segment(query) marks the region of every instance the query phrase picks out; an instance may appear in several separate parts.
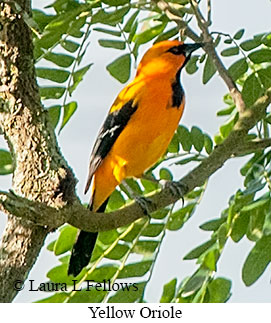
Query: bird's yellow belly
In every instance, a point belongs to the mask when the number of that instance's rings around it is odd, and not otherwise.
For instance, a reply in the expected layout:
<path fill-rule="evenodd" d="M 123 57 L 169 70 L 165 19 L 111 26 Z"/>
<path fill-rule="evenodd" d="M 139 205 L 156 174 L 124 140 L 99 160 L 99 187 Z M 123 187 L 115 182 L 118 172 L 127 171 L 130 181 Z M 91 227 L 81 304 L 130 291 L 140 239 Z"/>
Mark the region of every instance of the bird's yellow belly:
<path fill-rule="evenodd" d="M 119 137 L 114 145 L 110 154 L 113 157 L 111 163 L 114 175 L 119 183 L 122 179 L 126 177 L 140 176 L 158 160 L 165 152 L 172 138 L 177 127 L 183 111 L 183 106 L 178 109 L 170 107 L 171 108 L 164 108 L 166 111 L 161 110 L 156 113 L 149 114 L 145 111 L 138 113 L 136 119 L 131 118 L 129 126 Z"/>

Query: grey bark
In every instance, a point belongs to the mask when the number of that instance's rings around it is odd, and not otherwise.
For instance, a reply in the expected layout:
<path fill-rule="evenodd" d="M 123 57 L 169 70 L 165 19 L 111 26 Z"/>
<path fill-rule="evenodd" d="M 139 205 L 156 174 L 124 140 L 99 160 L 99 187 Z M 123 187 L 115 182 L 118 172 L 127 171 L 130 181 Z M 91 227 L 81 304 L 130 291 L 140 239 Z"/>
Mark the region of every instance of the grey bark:
<path fill-rule="evenodd" d="M 6 139 L 13 156 L 15 170 L 13 176 L 12 190 L 18 195 L 25 197 L 30 200 L 42 202 L 55 207 L 61 207 L 73 202 L 76 198 L 74 190 L 75 186 L 74 176 L 61 155 L 57 145 L 54 133 L 48 121 L 46 113 L 43 109 L 40 101 L 39 90 L 36 82 L 33 57 L 33 49 L 31 32 L 12 2 L 0 3 L 0 128 Z M 36 260 L 41 248 L 48 233 L 52 228 L 37 226 L 26 220 L 21 220 L 9 214 L 7 223 L 0 246 L 0 302 L 11 302 L 15 296 L 14 281 L 19 280 L 24 281 Z M 17 0 L 17 4 L 28 13 L 30 13 L 30 0 Z"/>

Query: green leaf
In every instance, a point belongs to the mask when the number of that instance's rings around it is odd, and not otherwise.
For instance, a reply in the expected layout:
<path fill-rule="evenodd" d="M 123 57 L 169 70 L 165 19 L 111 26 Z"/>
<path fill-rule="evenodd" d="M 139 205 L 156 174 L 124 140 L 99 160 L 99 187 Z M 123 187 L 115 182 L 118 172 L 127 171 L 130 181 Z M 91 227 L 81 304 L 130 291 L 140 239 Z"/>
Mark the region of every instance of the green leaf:
<path fill-rule="evenodd" d="M 114 190 L 112 194 L 111 194 L 107 205 L 107 209 L 110 211 L 116 210 L 123 206 L 125 204 L 125 200 L 123 196 L 120 191 L 116 190 Z"/>
<path fill-rule="evenodd" d="M 175 133 L 168 147 L 167 151 L 170 153 L 178 153 L 179 149 L 179 144 L 178 135 Z"/>
<path fill-rule="evenodd" d="M 204 147 L 208 155 L 209 154 L 212 152 L 213 148 L 213 142 L 209 135 L 205 134 L 204 135 Z"/>
<path fill-rule="evenodd" d="M 56 17 L 53 15 L 48 15 L 44 12 L 40 10 L 34 9 L 32 11 L 33 18 L 38 25 L 40 30 L 43 31 L 43 30 L 46 26 L 48 24 Z"/>
<path fill-rule="evenodd" d="M 97 23 L 101 23 L 113 26 L 115 26 L 119 23 L 122 23 L 125 16 L 128 12 L 129 12 L 130 8 L 129 6 L 124 6 L 119 9 L 117 9 L 113 11 L 105 11 L 104 9 L 100 9 L 97 13 L 95 13 L 92 17 L 91 23 L 93 24 Z"/>
<path fill-rule="evenodd" d="M 118 278 L 140 277 L 144 276 L 150 269 L 153 262 L 152 260 L 146 260 L 148 261 L 143 261 L 126 265 L 124 267 L 121 271 L 118 276 Z"/>
<path fill-rule="evenodd" d="M 271 237 L 270 235 L 264 236 L 259 240 L 257 241 L 255 245 L 252 249 L 247 258 L 242 269 L 242 278 L 246 286 L 252 285 L 263 273 L 271 260 Z"/>
<path fill-rule="evenodd" d="M 151 223 L 143 230 L 142 235 L 143 236 L 151 237 L 155 237 L 159 235 L 163 230 L 164 228 L 164 224 L 156 223 Z"/>
<path fill-rule="evenodd" d="M 206 61 L 205 62 L 203 73 L 203 78 L 202 80 L 203 84 L 207 84 L 208 81 L 213 77 L 216 72 L 216 68 L 212 60 L 208 54 Z"/>
<path fill-rule="evenodd" d="M 72 94 L 83 79 L 83 78 L 93 64 L 91 63 L 73 73 L 72 78 L 73 76 L 73 84 L 69 87 L 69 91 L 70 95 Z"/>
<path fill-rule="evenodd" d="M 165 40 L 167 40 L 172 37 L 176 36 L 179 32 L 178 28 L 176 27 L 174 27 L 167 31 L 160 34 L 155 41 L 155 43 Z M 189 63 L 193 57 L 189 60 L 188 65 Z"/>
<path fill-rule="evenodd" d="M 60 130 L 62 130 L 67 123 L 75 112 L 77 108 L 77 102 L 73 101 L 64 106 L 64 111 L 63 118 Z"/>
<path fill-rule="evenodd" d="M 191 133 L 192 143 L 195 148 L 198 152 L 201 152 L 203 148 L 204 144 L 204 136 L 202 132 L 198 127 L 194 126 L 191 129 Z"/>
<path fill-rule="evenodd" d="M 231 38 L 229 39 L 225 39 L 224 42 L 226 44 L 232 44 L 233 40 Z"/>
<path fill-rule="evenodd" d="M 67 68 L 71 66 L 75 59 L 73 56 L 62 54 L 54 53 L 50 52 L 44 55 L 44 59 L 49 61 L 52 62 L 58 66 Z"/>
<path fill-rule="evenodd" d="M 62 40 L 61 42 L 61 46 L 66 50 L 72 53 L 76 52 L 80 46 L 79 44 L 73 41 L 69 40 Z"/>
<path fill-rule="evenodd" d="M 68 78 L 70 74 L 68 71 L 58 69 L 46 68 L 36 68 L 36 73 L 37 77 L 50 80 L 54 82 L 60 83 L 64 83 Z"/>
<path fill-rule="evenodd" d="M 123 29 L 125 33 L 126 31 L 128 34 L 131 30 L 136 18 L 138 15 L 140 11 L 138 10 L 136 11 L 135 11 L 127 21 Z"/>
<path fill-rule="evenodd" d="M 218 111 L 216 115 L 219 116 L 223 116 L 230 115 L 234 110 L 236 106 L 234 105 L 235 104 L 231 105 L 228 107 Z"/>
<path fill-rule="evenodd" d="M 192 56 L 186 65 L 186 72 L 189 74 L 194 74 L 198 69 L 197 63 L 199 58 L 199 56 L 195 55 L 196 56 Z"/>
<path fill-rule="evenodd" d="M 230 280 L 224 278 L 220 278 L 220 277 L 213 280 L 208 284 L 209 298 L 209 303 L 222 303 L 226 302 L 229 298 L 231 294 L 230 292 L 231 290 L 231 286 L 232 284 Z"/>
<path fill-rule="evenodd" d="M 221 135 L 222 134 L 216 134 L 214 137 L 214 141 L 216 145 L 218 145 L 222 143 L 224 139 L 223 138 Z"/>
<path fill-rule="evenodd" d="M 229 135 L 238 119 L 238 115 L 236 112 L 232 117 L 227 120 L 227 122 L 220 127 L 220 133 L 224 140 Z"/>
<path fill-rule="evenodd" d="M 248 227 L 246 234 L 247 234 L 247 238 L 252 241 L 256 241 L 258 240 L 262 237 L 263 233 L 263 228 L 266 216 L 266 211 L 264 206 L 262 207 L 256 208 L 254 211 L 250 212 L 249 211 L 250 215 Z M 271 203 L 268 203 L 268 207 L 269 205 Z"/>
<path fill-rule="evenodd" d="M 180 229 L 183 225 L 188 219 L 192 214 L 195 208 L 196 204 L 197 203 L 191 203 L 189 204 L 188 204 L 184 207 L 175 212 L 174 212 L 170 215 L 169 220 L 167 224 L 167 228 L 168 230 L 172 230 L 174 231 Z"/>
<path fill-rule="evenodd" d="M 69 294 L 61 292 L 61 293 L 58 292 L 51 296 L 38 301 L 35 303 L 62 303 L 66 300 L 69 295 Z"/>
<path fill-rule="evenodd" d="M 173 176 L 171 172 L 166 168 L 161 168 L 159 172 L 160 179 L 165 180 L 169 180 L 169 181 L 173 180 Z"/>
<path fill-rule="evenodd" d="M 108 291 L 103 290 L 103 285 L 98 283 L 95 288 L 90 285 L 95 284 L 91 282 L 88 282 L 89 286 L 89 288 L 83 289 L 74 293 L 68 300 L 68 303 L 101 303 L 106 295 Z"/>
<path fill-rule="evenodd" d="M 141 181 L 141 183 L 145 190 L 144 189 L 144 193 L 149 193 L 157 190 L 159 187 L 158 183 L 153 182 L 153 181 L 142 178 L 140 181 Z"/>
<path fill-rule="evenodd" d="M 180 125 L 177 130 L 178 139 L 181 144 L 184 151 L 190 151 L 192 147 L 192 137 L 188 129 L 185 127 L 181 125 Z"/>
<path fill-rule="evenodd" d="M 189 157 L 181 159 L 174 163 L 176 165 L 184 165 L 192 161 L 198 161 L 200 160 L 199 157 L 195 156 L 190 156 L 192 157 Z"/>
<path fill-rule="evenodd" d="M 61 106 L 59 105 L 54 105 L 56 106 L 52 106 L 45 110 L 48 111 L 49 119 L 54 129 L 56 127 L 59 121 L 60 117 L 61 110 Z"/>
<path fill-rule="evenodd" d="M 240 46 L 243 50 L 248 51 L 249 51 L 261 45 L 261 41 L 257 39 L 254 38 L 254 39 L 247 40 L 241 43 Z"/>
<path fill-rule="evenodd" d="M 175 295 L 177 282 L 177 278 L 173 279 L 169 282 L 163 286 L 163 292 L 160 301 L 160 303 L 170 303 L 173 299 Z"/>
<path fill-rule="evenodd" d="M 205 224 L 200 225 L 200 228 L 205 231 L 216 231 L 220 226 L 222 224 L 226 221 L 226 218 L 220 218 L 212 220 L 211 220 L 204 223 Z"/>
<path fill-rule="evenodd" d="M 192 191 L 186 194 L 187 199 L 199 200 L 198 199 L 202 194 L 204 190 L 203 189 L 202 187 L 195 189 Z"/>
<path fill-rule="evenodd" d="M 189 278 L 187 282 L 185 283 L 182 294 L 183 297 L 186 297 L 193 294 L 198 290 L 200 289 L 202 285 L 206 280 L 207 277 L 210 271 L 204 268 L 200 268 L 193 276 Z"/>
<path fill-rule="evenodd" d="M 139 195 L 142 195 L 142 190 L 140 186 L 136 180 L 132 178 L 126 178 L 125 180 L 128 185 L 133 191 L 135 193 Z M 128 193 L 127 189 L 122 185 L 120 186 L 123 191 L 132 199 L 132 196 L 131 198 L 129 191 Z"/>
<path fill-rule="evenodd" d="M 84 27 L 84 26 L 86 23 L 86 16 L 82 16 L 77 19 L 73 20 L 70 24 L 68 31 L 68 34 L 73 37 L 80 38 L 85 34 L 80 30 Z"/>
<path fill-rule="evenodd" d="M 134 283 L 131 285 L 127 286 L 127 285 L 122 289 L 118 290 L 113 296 L 109 298 L 108 303 L 134 303 L 138 301 L 142 301 L 141 299 L 143 296 L 144 291 L 146 284 L 146 282 L 142 282 L 138 283 Z"/>
<path fill-rule="evenodd" d="M 67 275 L 68 268 L 68 264 L 62 264 L 62 265 L 52 268 L 47 274 L 47 276 L 52 282 L 57 283 L 64 283 L 68 285 L 73 285 L 74 283 L 73 281 L 74 277 L 70 276 Z M 76 278 L 78 280 L 83 277 L 86 271 L 86 269 L 83 269 L 81 272 Z"/>
<path fill-rule="evenodd" d="M 93 28 L 93 30 L 107 34 L 112 35 L 118 37 L 122 36 L 121 35 L 121 32 L 117 30 L 114 30 L 102 28 Z"/>
<path fill-rule="evenodd" d="M 196 259 L 197 258 L 205 252 L 216 243 L 216 241 L 215 239 L 211 239 L 206 242 L 195 248 L 187 254 L 185 255 L 183 259 L 186 260 Z"/>
<path fill-rule="evenodd" d="M 126 235 L 126 236 L 122 238 L 123 241 L 128 242 L 133 242 L 136 237 L 138 236 L 144 222 L 145 221 L 139 222 L 135 223 L 132 230 L 127 234 Z"/>
<path fill-rule="evenodd" d="M 108 5 L 113 6 L 119 6 L 124 5 L 130 3 L 130 0 L 102 0 L 102 2 Z"/>
<path fill-rule="evenodd" d="M 216 265 L 218 258 L 219 254 L 217 249 L 212 249 L 205 254 L 207 255 L 204 255 L 203 262 L 202 260 L 204 267 L 205 267 L 212 271 L 216 271 Z"/>
<path fill-rule="evenodd" d="M 54 246 L 54 251 L 55 255 L 60 255 L 64 253 L 72 248 L 75 242 L 78 230 L 78 229 L 69 225 L 66 225 L 66 226 L 60 229 L 60 234 Z"/>
<path fill-rule="evenodd" d="M 161 209 L 157 211 L 152 213 L 152 218 L 155 219 L 164 219 L 168 214 L 169 210 L 165 208 L 166 209 Z"/>
<path fill-rule="evenodd" d="M 79 5 L 77 1 L 73 0 L 56 0 L 51 4 L 46 6 L 45 8 L 53 8 L 58 14 L 62 12 L 66 12 L 75 8 L 78 8 Z"/>
<path fill-rule="evenodd" d="M 47 31 L 45 30 L 41 38 L 40 39 L 36 39 L 34 42 L 35 47 L 42 48 L 43 48 L 47 50 L 50 48 L 51 48 L 61 40 L 62 34 L 61 32 L 57 32 L 53 30 L 49 31 L 47 29 Z"/>
<path fill-rule="evenodd" d="M 155 251 L 158 246 L 159 242 L 158 241 L 146 240 L 142 240 L 138 242 L 137 243 L 133 250 L 134 253 L 141 254 L 145 256 L 152 256 L 152 255 Z"/>
<path fill-rule="evenodd" d="M 224 103 L 231 106 L 234 105 L 234 102 L 231 95 L 228 93 L 224 95 L 223 98 Z"/>
<path fill-rule="evenodd" d="M 106 264 L 95 269 L 91 274 L 87 276 L 86 280 L 92 280 L 96 282 L 103 282 L 103 280 L 107 280 L 112 278 L 117 271 L 119 266 Z"/>
<path fill-rule="evenodd" d="M 266 62 L 271 62 L 271 49 L 261 49 L 256 51 L 255 51 L 248 55 L 248 56 L 251 60 L 253 62 L 256 64 L 258 64 Z"/>
<path fill-rule="evenodd" d="M 116 245 L 113 250 L 109 252 L 106 256 L 106 258 L 114 260 L 119 260 L 123 258 L 121 257 L 124 257 L 130 249 L 129 248 L 126 244 L 120 244 L 120 243 Z"/>
<path fill-rule="evenodd" d="M 118 58 L 108 65 L 107 66 L 106 68 L 112 76 L 122 83 L 123 83 L 127 82 L 130 76 L 131 60 L 131 58 L 129 54 L 126 54 Z"/>
<path fill-rule="evenodd" d="M 221 247 L 221 250 L 224 246 L 227 240 L 227 235 L 229 230 L 228 229 L 228 225 L 227 223 L 223 223 L 219 228 L 217 233 L 217 237 L 220 249 Z"/>
<path fill-rule="evenodd" d="M 56 16 L 56 18 L 51 21 L 45 28 L 45 31 L 50 31 L 55 33 L 56 34 L 61 35 L 67 32 L 71 22 L 75 20 L 74 19 L 77 15 L 79 11 L 76 9 L 77 10 L 72 10 Z"/>
<path fill-rule="evenodd" d="M 243 237 L 246 234 L 249 222 L 249 213 L 247 212 L 241 212 L 234 220 L 232 227 L 231 233 L 231 237 L 234 242 L 239 242 Z"/>
<path fill-rule="evenodd" d="M 221 50 L 221 55 L 226 57 L 236 55 L 240 54 L 239 53 L 239 47 L 232 47 L 225 49 L 222 51 Z"/>
<path fill-rule="evenodd" d="M 263 95 L 263 90 L 261 86 L 261 84 L 255 74 L 256 73 L 253 73 L 247 78 L 243 86 L 242 93 L 243 100 L 244 100 L 247 107 L 248 107 L 252 106 L 261 95 Z"/>
<path fill-rule="evenodd" d="M 40 95 L 42 100 L 55 99 L 60 99 L 63 95 L 65 91 L 65 87 L 52 87 L 49 86 L 45 87 L 40 87 Z"/>
<path fill-rule="evenodd" d="M 245 30 L 243 29 L 239 29 L 241 30 L 237 31 L 233 37 L 236 41 L 237 40 L 241 39 L 244 34 Z"/>
<path fill-rule="evenodd" d="M 261 198 L 243 207 L 242 210 L 244 212 L 255 211 L 255 209 L 263 207 L 264 205 L 270 202 L 270 199 L 268 198 Z"/>
<path fill-rule="evenodd" d="M 143 44 L 148 42 L 158 35 L 160 35 L 163 31 L 166 25 L 167 24 L 161 23 L 140 33 L 135 36 L 135 42 L 139 45 Z"/>
<path fill-rule="evenodd" d="M 56 242 L 56 240 L 53 241 L 47 245 L 47 250 L 52 251 L 54 251 L 54 247 Z"/>
<path fill-rule="evenodd" d="M 270 66 L 264 69 L 261 69 L 257 71 L 258 75 L 259 78 L 261 82 L 265 89 L 269 89 L 267 88 L 271 87 L 271 68 Z"/>
<path fill-rule="evenodd" d="M 234 63 L 229 67 L 228 71 L 233 80 L 235 81 L 245 74 L 246 73 L 248 69 L 248 65 L 246 59 L 247 58 L 242 58 Z"/>
<path fill-rule="evenodd" d="M 13 171 L 13 167 L 12 158 L 10 152 L 6 150 L 2 149 L 0 149 L 0 175 L 4 175 L 11 174 Z"/>
<path fill-rule="evenodd" d="M 138 21 L 136 19 L 131 28 L 131 31 L 129 33 L 128 41 L 129 45 L 133 40 L 134 42 L 134 38 L 137 30 L 138 25 Z M 135 56 L 136 58 L 138 54 L 138 47 L 136 43 L 134 46 L 133 53 Z"/>
<path fill-rule="evenodd" d="M 271 47 L 271 33 L 266 33 L 268 34 L 265 34 L 261 40 L 264 45 L 270 47 Z"/>
<path fill-rule="evenodd" d="M 104 231 L 100 232 L 98 238 L 98 242 L 102 242 L 103 245 L 107 246 L 112 244 L 119 236 L 118 230 L 114 229 L 109 231 Z"/>
<path fill-rule="evenodd" d="M 117 49 L 124 50 L 126 46 L 126 43 L 123 41 L 117 40 L 113 40 L 99 39 L 98 41 L 100 45 L 100 46 L 108 48 L 113 48 Z"/>

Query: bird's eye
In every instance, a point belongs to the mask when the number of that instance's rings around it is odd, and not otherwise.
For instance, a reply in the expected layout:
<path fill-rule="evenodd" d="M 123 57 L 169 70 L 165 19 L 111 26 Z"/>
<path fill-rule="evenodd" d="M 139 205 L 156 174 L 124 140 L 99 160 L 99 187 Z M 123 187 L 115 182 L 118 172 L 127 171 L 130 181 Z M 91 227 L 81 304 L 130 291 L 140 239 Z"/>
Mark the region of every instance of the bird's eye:
<path fill-rule="evenodd" d="M 183 54 L 183 49 L 181 45 L 179 46 L 175 46 L 170 48 L 168 51 L 169 52 L 175 55 L 178 55 Z"/>

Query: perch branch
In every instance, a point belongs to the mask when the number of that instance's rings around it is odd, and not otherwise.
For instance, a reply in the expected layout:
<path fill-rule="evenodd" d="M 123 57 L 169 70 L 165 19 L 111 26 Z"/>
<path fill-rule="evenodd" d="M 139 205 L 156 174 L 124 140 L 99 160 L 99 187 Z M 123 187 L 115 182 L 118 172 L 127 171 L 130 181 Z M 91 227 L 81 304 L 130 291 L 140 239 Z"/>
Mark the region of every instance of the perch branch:
<path fill-rule="evenodd" d="M 94 213 L 85 208 L 77 201 L 71 205 L 58 208 L 51 207 L 36 201 L 30 201 L 24 198 L 14 195 L 14 193 L 8 193 L 0 192 L 0 204 L 3 210 L 6 212 L 31 221 L 38 225 L 53 228 L 57 227 L 66 222 L 82 230 L 94 232 L 105 231 L 127 225 L 136 220 L 144 216 L 141 208 L 135 203 L 122 208 L 117 211 L 108 213 Z M 240 115 L 239 119 L 231 132 L 224 142 L 215 148 L 212 153 L 190 172 L 179 181 L 187 187 L 189 192 L 195 188 L 203 185 L 206 180 L 221 167 L 231 157 L 250 152 L 255 149 L 263 149 L 270 146 L 271 140 L 265 139 L 258 141 L 245 142 L 246 135 L 250 129 L 254 127 L 259 120 L 264 116 L 265 110 L 270 103 L 271 97 L 271 88 L 267 94 L 258 99 L 252 108 L 248 109 Z M 159 192 L 147 197 L 152 201 L 152 212 L 165 207 L 177 201 L 180 197 L 172 197 L 168 188 L 164 188 Z"/>

